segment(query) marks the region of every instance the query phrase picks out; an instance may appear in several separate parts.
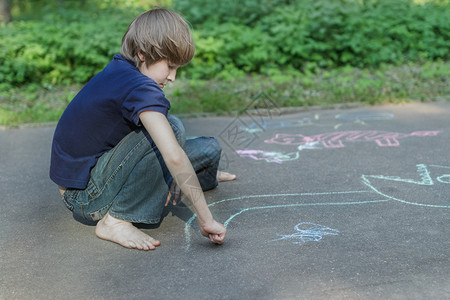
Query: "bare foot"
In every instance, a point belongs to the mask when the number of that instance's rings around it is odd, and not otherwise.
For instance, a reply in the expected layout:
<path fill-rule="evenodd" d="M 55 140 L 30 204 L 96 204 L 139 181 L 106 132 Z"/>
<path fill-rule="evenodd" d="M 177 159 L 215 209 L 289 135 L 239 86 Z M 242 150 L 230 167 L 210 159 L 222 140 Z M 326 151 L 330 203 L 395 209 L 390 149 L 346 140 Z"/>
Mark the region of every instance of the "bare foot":
<path fill-rule="evenodd" d="M 133 248 L 141 250 L 153 250 L 160 245 L 160 242 L 154 239 L 137 228 L 133 226 L 130 222 L 118 219 L 111 216 L 108 213 L 97 223 L 95 232 L 99 238 L 117 243 L 127 248 Z"/>
<path fill-rule="evenodd" d="M 217 174 L 217 179 L 219 182 L 230 181 L 235 180 L 236 179 L 236 175 L 226 172 L 218 171 Z"/>

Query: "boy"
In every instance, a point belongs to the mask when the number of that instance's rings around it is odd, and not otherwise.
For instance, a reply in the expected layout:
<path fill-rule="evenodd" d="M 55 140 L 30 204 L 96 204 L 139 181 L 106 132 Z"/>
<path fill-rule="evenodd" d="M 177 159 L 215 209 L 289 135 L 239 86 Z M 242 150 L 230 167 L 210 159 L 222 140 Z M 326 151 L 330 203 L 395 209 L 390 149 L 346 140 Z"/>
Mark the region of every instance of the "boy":
<path fill-rule="evenodd" d="M 214 220 L 206 203 L 202 190 L 212 189 L 221 181 L 234 180 L 236 175 L 218 171 L 221 148 L 216 139 L 204 137 L 185 141 L 183 124 L 177 117 L 167 115 L 170 105 L 162 90 L 167 83 L 175 80 L 177 68 L 186 64 L 193 58 L 195 49 L 188 24 L 177 14 L 165 9 L 154 9 L 139 15 L 130 25 L 122 40 L 121 55 L 115 55 L 113 60 L 83 88 L 68 106 L 57 125 L 53 139 L 50 177 L 59 187 L 65 205 L 77 216 L 97 223 L 95 231 L 98 237 L 132 249 L 151 250 L 160 245 L 160 241 L 154 239 L 135 227 L 133 223 L 155 224 L 160 221 L 163 208 L 171 200 L 175 203 L 180 197 L 179 189 L 190 200 L 197 215 L 201 233 L 215 243 L 220 244 L 224 241 L 226 230 L 223 225 Z"/>

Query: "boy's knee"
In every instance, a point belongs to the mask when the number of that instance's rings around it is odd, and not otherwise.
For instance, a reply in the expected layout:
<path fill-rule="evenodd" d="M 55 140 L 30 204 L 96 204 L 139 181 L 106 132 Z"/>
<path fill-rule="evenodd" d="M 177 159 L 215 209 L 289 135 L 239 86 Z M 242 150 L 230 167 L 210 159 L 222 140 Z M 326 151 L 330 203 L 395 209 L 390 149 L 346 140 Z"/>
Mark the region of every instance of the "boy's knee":
<path fill-rule="evenodd" d="M 217 159 L 220 159 L 222 148 L 220 144 L 216 138 L 210 137 L 208 138 L 207 139 L 207 145 L 205 148 L 207 149 L 208 153 L 208 155 Z"/>
<path fill-rule="evenodd" d="M 186 138 L 184 125 L 183 124 L 181 120 L 177 117 L 172 115 L 167 115 L 167 118 L 174 132 L 176 138 L 180 145 L 180 146 L 184 147 Z"/>

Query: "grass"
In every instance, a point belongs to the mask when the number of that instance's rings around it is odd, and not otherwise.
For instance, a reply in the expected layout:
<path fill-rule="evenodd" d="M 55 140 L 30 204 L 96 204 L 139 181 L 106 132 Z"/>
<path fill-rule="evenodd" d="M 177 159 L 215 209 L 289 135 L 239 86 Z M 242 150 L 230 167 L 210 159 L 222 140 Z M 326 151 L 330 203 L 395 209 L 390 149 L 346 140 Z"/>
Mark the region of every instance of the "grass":
<path fill-rule="evenodd" d="M 373 105 L 384 103 L 396 103 L 414 101 L 450 101 L 450 62 L 428 62 L 423 64 L 413 64 L 398 66 L 383 66 L 376 70 L 359 69 L 348 67 L 303 74 L 295 71 L 284 71 L 274 70 L 268 75 L 250 75 L 225 81 L 215 80 L 208 81 L 180 79 L 174 84 L 167 86 L 165 92 L 172 105 L 171 114 L 198 114 L 207 113 L 219 115 L 225 115 L 245 110 L 260 94 L 267 95 L 276 107 L 296 107 L 323 106 L 346 103 L 361 103 Z M 13 88 L 0 85 L 0 125 L 10 127 L 31 123 L 54 122 L 58 120 L 67 105 L 82 87 L 77 85 L 56 87 L 31 85 Z"/>
<path fill-rule="evenodd" d="M 12 88 L 0 91 L 0 126 L 13 127 L 24 124 L 35 123 L 41 123 L 57 121 L 60 117 L 66 107 L 80 89 L 82 87 L 76 85 L 55 87 L 50 86 L 42 87 L 34 85 L 31 85 L 20 88 Z"/>
<path fill-rule="evenodd" d="M 383 66 L 376 70 L 357 69 L 348 67 L 331 70 L 323 70 L 317 73 L 304 74 L 300 75 L 295 72 L 276 72 L 268 76 L 257 75 L 225 81 L 182 81 L 168 87 L 166 93 L 172 104 L 172 113 L 178 114 L 185 113 L 201 113 L 228 114 L 245 109 L 257 96 L 263 93 L 269 96 L 277 107 L 296 107 L 323 106 L 347 103 L 363 103 L 372 105 L 386 103 L 395 103 L 413 101 L 450 101 L 450 62 L 435 62 L 420 65 L 416 64 L 397 66 Z"/>

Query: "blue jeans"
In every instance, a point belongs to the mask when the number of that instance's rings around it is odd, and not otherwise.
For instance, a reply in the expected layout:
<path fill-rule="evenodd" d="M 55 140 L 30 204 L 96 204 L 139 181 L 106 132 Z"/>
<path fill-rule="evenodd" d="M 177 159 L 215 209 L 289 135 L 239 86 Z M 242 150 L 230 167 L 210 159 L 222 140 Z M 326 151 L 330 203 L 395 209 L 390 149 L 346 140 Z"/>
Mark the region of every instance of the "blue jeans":
<path fill-rule="evenodd" d="M 113 217 L 134 223 L 155 224 L 160 222 L 169 189 L 173 179 L 166 166 L 158 149 L 145 129 L 139 129 L 130 133 L 117 145 L 99 158 L 96 165 L 91 171 L 91 177 L 85 190 L 68 188 L 62 197 L 65 204 L 73 213 L 76 218 L 81 218 L 88 221 L 99 221 L 107 212 Z M 216 139 L 209 137 L 203 137 L 186 140 L 184 126 L 179 118 L 169 115 L 168 119 L 178 141 L 185 151 L 190 160 L 204 191 L 215 188 L 218 183 L 216 177 L 222 148 Z"/>

